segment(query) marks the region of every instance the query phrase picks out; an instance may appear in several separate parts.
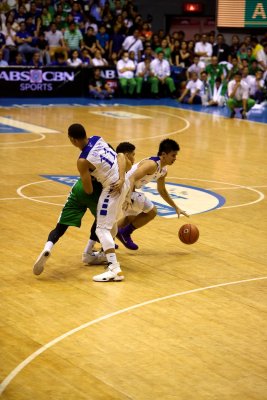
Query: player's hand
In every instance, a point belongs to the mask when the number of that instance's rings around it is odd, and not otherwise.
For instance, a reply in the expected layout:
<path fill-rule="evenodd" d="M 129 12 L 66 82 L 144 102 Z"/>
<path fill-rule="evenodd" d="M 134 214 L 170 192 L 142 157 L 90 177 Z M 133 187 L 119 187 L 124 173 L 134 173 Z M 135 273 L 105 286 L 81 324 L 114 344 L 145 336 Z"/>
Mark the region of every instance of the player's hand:
<path fill-rule="evenodd" d="M 181 214 L 189 218 L 189 216 L 187 212 L 182 210 L 178 207 L 176 207 L 176 212 L 178 216 L 178 218 L 179 218 Z"/>

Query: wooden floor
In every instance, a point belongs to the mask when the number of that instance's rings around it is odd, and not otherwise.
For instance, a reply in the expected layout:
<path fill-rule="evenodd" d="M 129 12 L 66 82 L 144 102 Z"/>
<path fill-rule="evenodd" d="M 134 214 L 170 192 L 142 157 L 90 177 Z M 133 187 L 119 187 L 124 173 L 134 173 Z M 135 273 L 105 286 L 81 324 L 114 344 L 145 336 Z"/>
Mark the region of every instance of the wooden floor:
<path fill-rule="evenodd" d="M 267 209 L 265 196 L 267 192 L 267 125 L 164 107 L 121 107 L 111 108 L 69 107 L 0 110 L 0 122 L 13 120 L 32 125 L 22 125 L 29 132 L 1 134 L 1 243 L 2 257 L 0 273 L 1 299 L 1 334 L 0 371 L 2 398 L 16 400 L 81 400 L 175 400 L 267 400 L 266 294 L 267 264 Z M 178 241 L 177 232 L 186 219 L 158 217 L 146 227 L 135 232 L 133 237 L 140 247 L 136 253 L 120 247 L 117 254 L 127 279 L 119 283 L 94 283 L 92 277 L 103 270 L 101 266 L 87 267 L 81 263 L 81 254 L 86 243 L 92 218 L 88 212 L 80 229 L 71 228 L 54 248 L 44 273 L 39 277 L 32 275 L 32 267 L 57 219 L 71 187 L 46 179 L 42 175 L 77 175 L 76 164 L 78 150 L 70 144 L 66 134 L 68 126 L 75 122 L 85 124 L 88 134 L 101 135 L 114 146 L 125 139 L 136 144 L 136 160 L 156 154 L 160 140 L 167 137 L 177 140 L 181 148 L 176 163 L 170 168 L 168 181 L 213 191 L 227 199 L 223 207 L 209 212 L 192 215 L 189 220 L 200 228 L 200 239 L 195 245 L 187 246 Z M 116 119 L 118 111 L 137 114 L 138 118 Z"/>

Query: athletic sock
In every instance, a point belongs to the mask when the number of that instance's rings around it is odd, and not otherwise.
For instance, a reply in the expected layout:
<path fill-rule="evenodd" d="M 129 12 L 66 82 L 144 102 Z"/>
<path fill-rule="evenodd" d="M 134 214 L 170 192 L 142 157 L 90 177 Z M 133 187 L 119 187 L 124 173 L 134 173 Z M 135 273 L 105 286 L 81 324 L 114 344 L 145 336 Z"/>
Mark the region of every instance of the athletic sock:
<path fill-rule="evenodd" d="M 97 241 L 95 241 L 91 239 L 90 238 L 84 250 L 84 254 L 85 253 L 91 254 L 94 246 L 96 242 Z"/>
<path fill-rule="evenodd" d="M 107 253 L 106 256 L 108 263 L 112 263 L 113 264 L 117 263 L 117 258 L 115 253 Z"/>
<path fill-rule="evenodd" d="M 52 249 L 54 245 L 55 244 L 51 241 L 49 241 L 45 244 L 44 251 L 49 251 L 50 253 Z"/>

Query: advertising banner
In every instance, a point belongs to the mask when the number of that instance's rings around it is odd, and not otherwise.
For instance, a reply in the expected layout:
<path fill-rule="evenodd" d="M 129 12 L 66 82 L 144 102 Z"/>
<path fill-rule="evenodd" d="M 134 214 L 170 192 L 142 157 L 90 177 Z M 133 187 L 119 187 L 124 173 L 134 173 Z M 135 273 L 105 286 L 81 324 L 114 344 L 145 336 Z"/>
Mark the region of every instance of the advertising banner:
<path fill-rule="evenodd" d="M 93 73 L 93 68 L 52 67 L 32 68 L 34 67 L 9 67 L 0 68 L 0 97 L 79 97 L 88 95 L 88 82 Z M 117 86 L 117 77 L 115 68 L 103 68 L 101 74 L 106 81 L 116 90 Z"/>

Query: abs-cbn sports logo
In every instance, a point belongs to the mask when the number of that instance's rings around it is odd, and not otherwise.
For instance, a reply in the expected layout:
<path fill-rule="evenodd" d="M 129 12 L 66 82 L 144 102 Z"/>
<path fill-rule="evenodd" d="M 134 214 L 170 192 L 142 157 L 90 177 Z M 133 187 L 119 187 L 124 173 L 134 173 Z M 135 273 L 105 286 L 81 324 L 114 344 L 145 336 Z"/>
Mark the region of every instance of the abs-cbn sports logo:
<path fill-rule="evenodd" d="M 16 81 L 36 83 L 47 82 L 57 82 L 70 81 L 74 81 L 75 77 L 74 72 L 58 71 L 44 71 L 36 69 L 31 69 L 27 71 L 17 71 L 13 70 L 0 72 L 0 80 L 9 81 Z"/>
<path fill-rule="evenodd" d="M 32 69 L 25 71 L 20 71 L 14 70 L 4 71 L 0 72 L 0 81 L 16 82 L 20 82 L 20 91 L 35 91 L 42 90 L 53 91 L 53 83 L 69 82 L 73 82 L 75 78 L 74 72 L 58 71 L 43 71 L 39 69 Z"/>

